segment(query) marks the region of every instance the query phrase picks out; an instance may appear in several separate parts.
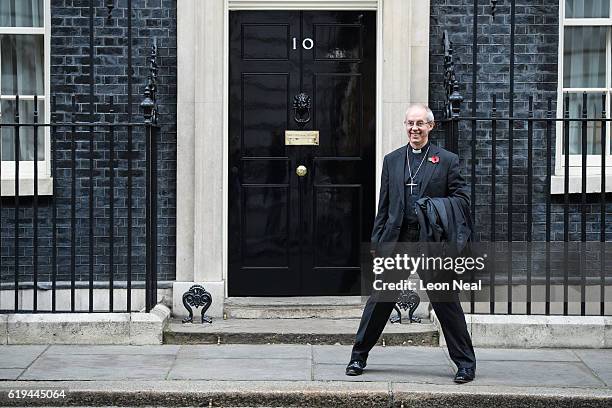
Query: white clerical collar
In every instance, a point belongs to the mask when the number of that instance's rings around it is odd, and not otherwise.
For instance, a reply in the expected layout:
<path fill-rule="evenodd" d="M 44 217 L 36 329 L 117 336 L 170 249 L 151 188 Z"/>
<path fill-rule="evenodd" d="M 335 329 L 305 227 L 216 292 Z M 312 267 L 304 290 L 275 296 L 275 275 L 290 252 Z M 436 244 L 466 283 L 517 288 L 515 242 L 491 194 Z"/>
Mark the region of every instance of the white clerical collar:
<path fill-rule="evenodd" d="M 413 147 L 409 145 L 410 149 L 411 149 L 412 153 L 417 154 L 419 154 L 423 152 L 423 149 L 428 147 L 429 143 L 428 143 L 425 145 L 420 149 L 416 149 L 412 148 Z"/>

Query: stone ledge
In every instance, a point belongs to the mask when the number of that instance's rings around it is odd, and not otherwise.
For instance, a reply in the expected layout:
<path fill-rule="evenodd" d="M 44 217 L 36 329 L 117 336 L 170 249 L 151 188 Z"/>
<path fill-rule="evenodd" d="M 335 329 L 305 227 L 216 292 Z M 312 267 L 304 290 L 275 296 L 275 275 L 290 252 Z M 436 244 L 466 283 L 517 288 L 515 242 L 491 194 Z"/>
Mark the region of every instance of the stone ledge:
<path fill-rule="evenodd" d="M 129 340 L 129 330 L 130 316 L 126 313 L 42 313 L 38 314 L 8 314 L 7 344 L 127 344 Z"/>
<path fill-rule="evenodd" d="M 7 343 L 7 339 L 8 315 L 4 315 L 0 314 L 0 345 L 6 344 Z"/>
<path fill-rule="evenodd" d="M 165 306 L 158 303 L 150 313 L 48 313 L 26 314 L 10 314 L 0 317 L 0 332 L 5 321 L 5 334 L 0 340 L 0 344 L 133 344 L 137 345 L 152 344 L 161 344 L 163 333 L 170 315 L 170 310 Z"/>
<path fill-rule="evenodd" d="M 465 314 L 466 321 L 474 346 L 481 347 L 528 348 L 612 348 L 612 317 L 606 316 L 572 316 L 516 315 L 501 315 Z M 441 328 L 433 310 L 430 316 L 435 325 Z M 446 345 L 443 336 L 440 330 L 440 346 Z"/>
<path fill-rule="evenodd" d="M 149 313 L 130 313 L 130 339 L 129 344 L 136 345 L 162 344 L 163 340 L 163 333 L 167 326 L 171 313 L 170 309 L 166 306 L 158 303 Z"/>
<path fill-rule="evenodd" d="M 607 315 L 604 319 L 605 323 L 604 336 L 604 348 L 612 348 L 612 317 Z"/>

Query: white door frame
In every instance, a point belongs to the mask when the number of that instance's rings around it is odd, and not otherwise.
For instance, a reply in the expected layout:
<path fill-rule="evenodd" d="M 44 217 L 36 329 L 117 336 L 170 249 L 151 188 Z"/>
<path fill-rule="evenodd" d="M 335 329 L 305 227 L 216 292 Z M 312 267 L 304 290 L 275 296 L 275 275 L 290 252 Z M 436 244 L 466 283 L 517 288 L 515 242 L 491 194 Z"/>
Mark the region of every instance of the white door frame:
<path fill-rule="evenodd" d="M 194 282 L 205 283 L 213 295 L 227 297 L 228 177 L 227 171 L 228 149 L 228 50 L 229 38 L 228 25 L 229 11 L 238 9 L 261 10 L 279 9 L 308 10 L 377 10 L 376 173 L 380 173 L 384 154 L 405 143 L 405 135 L 402 123 L 404 110 L 410 102 L 428 103 L 429 61 L 429 0 L 267 0 L 181 0 L 177 5 L 178 26 L 177 149 L 177 283 L 190 284 Z M 219 301 L 208 311 L 211 315 L 220 315 Z M 181 305 L 176 293 L 173 298 Z"/>

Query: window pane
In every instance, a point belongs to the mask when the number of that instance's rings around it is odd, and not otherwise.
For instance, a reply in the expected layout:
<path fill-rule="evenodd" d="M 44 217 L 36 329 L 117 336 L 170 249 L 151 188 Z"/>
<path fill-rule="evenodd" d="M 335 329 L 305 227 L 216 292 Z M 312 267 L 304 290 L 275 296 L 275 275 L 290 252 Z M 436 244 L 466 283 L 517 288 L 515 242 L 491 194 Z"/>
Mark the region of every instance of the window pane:
<path fill-rule="evenodd" d="M 601 121 L 587 121 L 587 154 L 601 154 Z M 570 154 L 581 154 L 582 140 L 582 127 L 583 123 L 579 121 L 573 121 L 568 125 L 570 126 L 569 137 Z M 602 107 L 601 100 L 601 94 L 587 94 L 587 118 L 601 118 Z M 581 118 L 583 113 L 583 93 L 575 93 L 569 95 L 570 106 L 569 113 L 571 118 Z M 567 150 L 564 145 L 563 153 L 565 154 Z M 561 137 L 564 139 L 564 133 Z"/>
<path fill-rule="evenodd" d="M 593 87 L 605 87 L 606 53 L 606 37 L 607 27 L 592 26 L 594 27 L 565 27 L 564 44 L 563 86 L 567 88 L 572 87 L 586 88 Z"/>
<path fill-rule="evenodd" d="M 44 18 L 43 5 L 45 0 L 0 0 L 0 26 L 5 27 L 43 27 Z"/>
<path fill-rule="evenodd" d="M 0 73 L 1 71 L 1 93 L 7 95 L 14 95 L 18 93 L 22 95 L 44 94 L 44 37 L 41 35 L 23 35 L 5 34 L 0 36 L 1 60 Z"/>
<path fill-rule="evenodd" d="M 609 17 L 609 11 L 610 7 L 609 0 L 565 0 L 565 18 L 605 18 Z"/>
<path fill-rule="evenodd" d="M 26 127 L 20 127 L 19 133 L 20 149 L 20 161 L 32 161 L 34 157 L 34 130 L 31 125 Z M 1 140 L 2 160 L 15 160 L 15 129 L 13 126 L 1 127 Z M 14 100 L 3 100 L 0 102 L 2 114 L 0 123 L 15 123 L 15 106 L 16 104 Z M 20 119 L 20 123 L 33 123 L 33 112 L 34 102 L 31 100 L 20 100 Z M 38 161 L 44 160 L 44 127 L 38 127 Z M 44 101 L 39 100 L 38 106 L 39 112 L 39 116 L 38 123 L 44 123 Z"/>

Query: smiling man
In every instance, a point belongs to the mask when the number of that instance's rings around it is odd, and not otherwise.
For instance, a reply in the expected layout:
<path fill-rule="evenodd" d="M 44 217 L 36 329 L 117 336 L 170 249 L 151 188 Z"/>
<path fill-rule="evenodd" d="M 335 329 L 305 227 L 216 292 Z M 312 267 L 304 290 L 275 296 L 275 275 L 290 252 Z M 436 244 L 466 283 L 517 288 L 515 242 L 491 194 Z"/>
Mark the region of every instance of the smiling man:
<path fill-rule="evenodd" d="M 419 242 L 420 233 L 415 204 L 421 197 L 456 197 L 468 209 L 470 201 L 466 184 L 459 171 L 459 160 L 457 155 L 430 143 L 429 134 L 434 127 L 434 115 L 427 105 L 415 104 L 409 107 L 405 115 L 404 123 L 408 139 L 408 144 L 384 156 L 378 209 L 374 224 L 371 239 L 373 244 L 404 242 Z M 470 382 L 475 378 L 476 359 L 458 296 L 447 301 L 431 303 L 442 329 L 451 358 L 458 369 L 453 381 L 460 383 Z M 394 307 L 394 302 L 381 299 L 375 293 L 368 300 L 364 309 L 350 361 L 346 369 L 346 375 L 353 376 L 362 374 L 369 352 L 378 340 Z"/>

